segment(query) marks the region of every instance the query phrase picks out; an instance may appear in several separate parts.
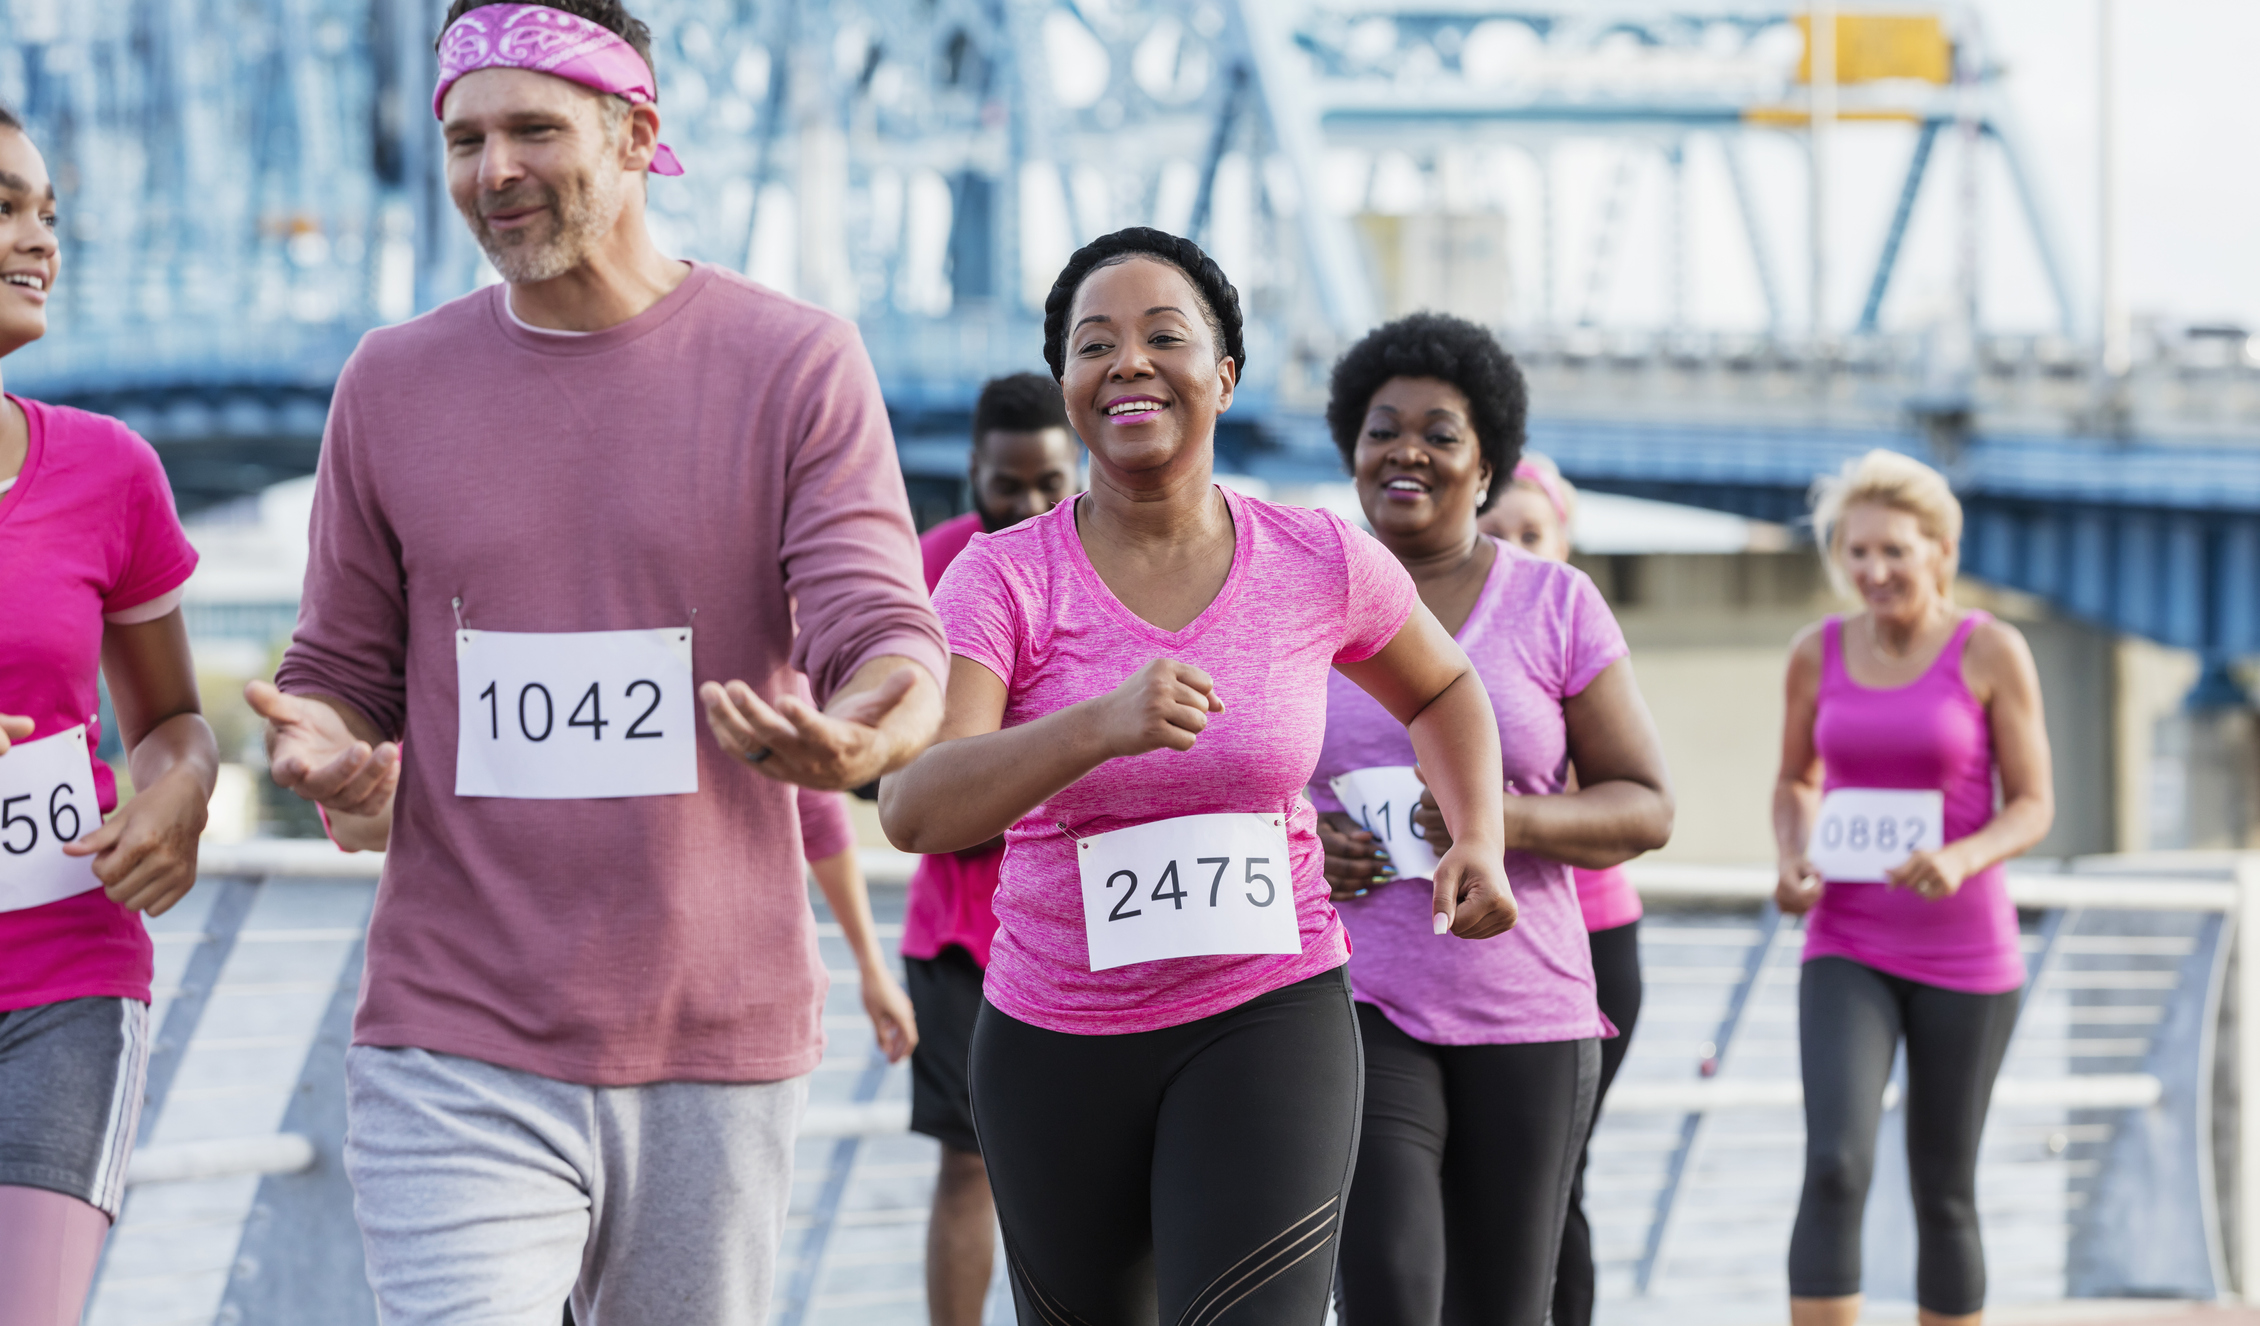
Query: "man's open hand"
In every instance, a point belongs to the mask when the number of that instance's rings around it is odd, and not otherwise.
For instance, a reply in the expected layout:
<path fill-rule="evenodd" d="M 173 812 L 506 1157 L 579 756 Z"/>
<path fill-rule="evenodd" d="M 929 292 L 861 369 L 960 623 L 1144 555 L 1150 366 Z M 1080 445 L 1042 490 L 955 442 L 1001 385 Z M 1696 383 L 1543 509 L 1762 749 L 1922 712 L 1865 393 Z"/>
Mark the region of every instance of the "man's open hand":
<path fill-rule="evenodd" d="M 397 742 L 370 743 L 355 736 L 337 710 L 321 700 L 284 694 L 268 682 L 255 680 L 246 685 L 246 700 L 266 721 L 266 743 L 272 781 L 336 813 L 370 816 L 388 809 L 398 784 L 400 751 Z"/>
<path fill-rule="evenodd" d="M 743 681 L 705 682 L 698 690 L 711 729 L 721 749 L 750 764 L 757 772 L 779 781 L 824 790 L 844 790 L 860 786 L 897 767 L 931 738 L 931 724 L 906 753 L 904 735 L 888 726 L 921 684 L 922 668 L 899 666 L 872 687 L 837 695 L 824 711 L 790 694 L 769 705 Z"/>

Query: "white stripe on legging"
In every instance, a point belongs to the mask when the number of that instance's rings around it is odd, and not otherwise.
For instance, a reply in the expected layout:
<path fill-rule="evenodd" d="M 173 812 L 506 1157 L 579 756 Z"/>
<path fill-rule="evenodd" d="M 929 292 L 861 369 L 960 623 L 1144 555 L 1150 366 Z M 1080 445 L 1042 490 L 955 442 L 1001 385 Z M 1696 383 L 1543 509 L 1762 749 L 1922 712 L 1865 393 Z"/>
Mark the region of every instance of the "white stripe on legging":
<path fill-rule="evenodd" d="M 121 1040 L 105 1132 L 103 1158 L 92 1179 L 87 1200 L 115 1219 L 122 1205 L 127 1165 L 136 1137 L 146 1083 L 148 1057 L 147 1006 L 134 999 L 121 999 Z"/>

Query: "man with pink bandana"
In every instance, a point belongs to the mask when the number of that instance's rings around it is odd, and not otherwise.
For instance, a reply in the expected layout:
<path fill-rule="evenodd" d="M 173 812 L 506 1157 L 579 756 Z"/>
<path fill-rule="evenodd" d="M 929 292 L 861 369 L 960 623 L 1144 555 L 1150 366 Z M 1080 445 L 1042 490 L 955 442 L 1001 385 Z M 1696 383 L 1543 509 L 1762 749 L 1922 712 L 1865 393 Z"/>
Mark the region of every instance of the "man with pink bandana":
<path fill-rule="evenodd" d="M 343 825 L 391 808 L 389 845 L 348 1063 L 348 1168 L 381 1321 L 553 1326 L 567 1297 L 584 1326 L 664 1322 L 760 1326 L 789 1201 L 793 1137 L 822 1048 L 823 969 L 802 877 L 796 789 L 856 787 L 907 762 L 932 738 L 945 662 L 877 383 L 853 325 L 720 269 L 663 257 L 645 227 L 646 174 L 682 171 L 662 145 L 648 32 L 613 0 L 485 5 L 456 0 L 441 40 L 437 94 L 450 193 L 503 281 L 365 340 L 340 376 L 324 441 L 300 621 L 274 685 L 253 684 L 276 776 Z M 805 672 L 817 703 L 793 694 Z"/>

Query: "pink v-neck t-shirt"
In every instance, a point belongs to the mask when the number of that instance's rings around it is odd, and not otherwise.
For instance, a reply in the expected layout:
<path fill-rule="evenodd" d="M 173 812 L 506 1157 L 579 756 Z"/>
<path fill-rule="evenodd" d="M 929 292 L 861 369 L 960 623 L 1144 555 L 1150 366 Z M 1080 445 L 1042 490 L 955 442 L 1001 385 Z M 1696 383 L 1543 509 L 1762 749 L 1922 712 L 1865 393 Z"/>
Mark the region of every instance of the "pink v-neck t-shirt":
<path fill-rule="evenodd" d="M 1355 999 L 1376 1005 L 1400 1030 L 1427 1043 L 1456 1045 L 1560 1041 L 1614 1035 L 1596 1002 L 1587 931 L 1570 866 L 1512 851 L 1504 863 L 1521 915 L 1514 930 L 1482 941 L 1432 934 L 1429 881 L 1402 879 L 1338 904 L 1357 950 L 1349 966 Z M 1497 539 L 1497 557 L 1469 617 L 1456 636 L 1486 688 L 1498 722 L 1508 792 L 1521 795 L 1561 794 L 1569 765 L 1563 700 L 1578 694 L 1628 652 L 1620 629 L 1590 578 L 1571 566 L 1531 556 Z M 1328 780 L 1360 768 L 1412 765 L 1416 758 L 1406 730 L 1370 697 L 1338 675 L 1330 680 L 1326 740 L 1308 794 L 1321 812 L 1339 811 Z"/>
<path fill-rule="evenodd" d="M 998 923 L 984 985 L 988 1001 L 1015 1019 L 1055 1031 L 1083 1034 L 1131 1033 L 1185 1024 L 1343 964 L 1349 948 L 1325 886 L 1314 810 L 1302 794 L 1319 757 L 1333 665 L 1371 658 L 1402 628 L 1418 599 L 1408 574 L 1379 544 L 1330 513 L 1266 503 L 1223 490 L 1236 532 L 1233 565 L 1214 602 L 1181 631 L 1163 631 L 1125 608 L 1094 572 L 1078 535 L 1074 501 L 998 534 L 977 536 L 944 576 L 934 596 L 954 653 L 991 669 L 1009 688 L 1003 725 L 1020 725 L 1110 692 L 1157 656 L 1177 659 L 1207 671 L 1223 704 L 1189 753 L 1164 750 L 1108 761 L 1038 806 L 1010 830 L 994 908 Z M 1272 811 L 1286 814 L 1301 952 L 1171 958 L 1091 972 L 1077 856 L 1072 838 L 1186 815 Z"/>
<path fill-rule="evenodd" d="M 32 717 L 34 741 L 85 723 L 91 745 L 99 741 L 98 683 L 105 622 L 170 597 L 187 581 L 198 560 L 176 517 L 171 491 L 154 450 L 122 423 L 104 416 L 10 396 L 24 410 L 30 430 L 24 469 L 0 503 L 0 713 Z M 141 919 L 96 889 L 44 905 L 0 913 L 0 1012 L 88 996 L 150 1000 L 152 948 Z M 118 804 L 114 775 L 96 760 L 88 772 L 104 813 Z"/>

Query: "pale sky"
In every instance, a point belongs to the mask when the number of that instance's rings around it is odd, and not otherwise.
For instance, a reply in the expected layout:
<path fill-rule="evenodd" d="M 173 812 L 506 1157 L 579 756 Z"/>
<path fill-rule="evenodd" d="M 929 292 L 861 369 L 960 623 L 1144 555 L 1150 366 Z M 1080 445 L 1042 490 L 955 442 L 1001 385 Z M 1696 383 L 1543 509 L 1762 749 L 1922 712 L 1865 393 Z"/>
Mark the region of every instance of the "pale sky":
<path fill-rule="evenodd" d="M 2125 280 L 2131 309 L 2173 323 L 2227 321 L 2260 330 L 2260 118 L 2247 98 L 2260 41 L 2260 0 L 2118 0 Z M 1995 61 L 2005 67 L 2008 120 L 2055 232 L 2082 342 L 2094 336 L 2097 289 L 2097 0 L 1976 0 L 1974 7 Z M 1598 137 L 1555 148 L 1556 320 L 1574 323 L 1591 307 L 1602 325 L 1659 326 L 1668 323 L 1672 284 L 1667 170 L 1655 150 Z M 1916 137 L 1907 125 L 1867 123 L 1839 128 L 1830 205 L 1829 322 L 1851 326 L 1865 297 Z M 1687 142 L 1687 321 L 1697 328 L 1761 328 L 1767 317 L 1718 138 L 1698 133 Z M 1959 146 L 1950 132 L 1939 140 L 1882 315 L 1886 328 L 1920 328 L 1949 315 L 1960 287 L 1962 166 Z M 1981 321 L 1993 331 L 2053 331 L 2056 307 L 2017 199 L 1998 156 L 1986 149 L 1979 181 Z M 1740 134 L 1788 330 L 1801 330 L 1808 320 L 1807 182 L 1803 133 L 1760 131 Z M 1509 151 L 1484 170 L 1497 180 L 1516 269 L 1515 322 L 1537 317 L 1536 167 Z M 1602 214 L 1620 163 L 1629 154 L 1632 183 L 1610 275 L 1597 285 L 1591 279 Z"/>
<path fill-rule="evenodd" d="M 2255 52 L 2260 52 L 2260 4 L 2247 0 L 2117 0 L 2126 276 L 2131 307 L 2195 321 L 2229 320 L 2260 329 L 2260 120 L 2251 101 Z M 2095 282 L 2097 0 L 1984 0 L 1977 6 L 2001 60 L 2009 66 L 2009 88 L 2033 151 L 2055 196 L 2078 287 L 2091 297 Z"/>

